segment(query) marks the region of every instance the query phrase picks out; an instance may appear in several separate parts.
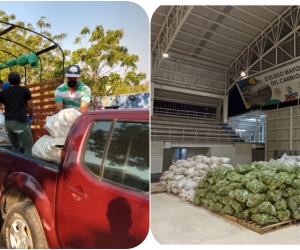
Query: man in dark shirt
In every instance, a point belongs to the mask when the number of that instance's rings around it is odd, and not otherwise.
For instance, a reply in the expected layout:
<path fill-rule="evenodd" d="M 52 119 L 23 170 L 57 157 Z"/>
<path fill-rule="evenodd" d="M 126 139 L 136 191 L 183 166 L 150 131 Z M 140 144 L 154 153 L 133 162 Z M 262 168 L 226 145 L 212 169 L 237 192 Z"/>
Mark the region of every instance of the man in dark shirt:
<path fill-rule="evenodd" d="M 28 155 L 32 155 L 33 139 L 31 131 L 28 125 L 27 114 L 28 111 L 30 121 L 32 120 L 33 114 L 33 106 L 31 94 L 29 89 L 20 85 L 20 75 L 15 72 L 11 72 L 8 76 L 9 87 L 0 92 L 0 103 L 3 103 L 5 107 L 5 127 L 9 138 L 12 144 L 12 151 L 19 152 L 20 148 L 20 142 L 24 148 L 24 154 Z"/>

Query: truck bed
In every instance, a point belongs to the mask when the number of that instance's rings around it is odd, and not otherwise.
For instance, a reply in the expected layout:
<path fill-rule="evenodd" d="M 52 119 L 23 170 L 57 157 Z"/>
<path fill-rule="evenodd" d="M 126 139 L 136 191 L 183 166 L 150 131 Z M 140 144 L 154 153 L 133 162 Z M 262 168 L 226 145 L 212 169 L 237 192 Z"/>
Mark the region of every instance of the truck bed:
<path fill-rule="evenodd" d="M 35 197 L 40 191 L 38 190 L 43 190 L 44 195 L 47 197 L 49 204 L 54 215 L 56 200 L 56 195 L 59 170 L 59 164 L 34 157 L 25 155 L 21 153 L 15 153 L 10 150 L 11 146 L 9 145 L 5 146 L 0 144 L 0 185 L 8 186 L 22 190 L 27 196 L 31 198 L 34 203 L 36 203 Z"/>

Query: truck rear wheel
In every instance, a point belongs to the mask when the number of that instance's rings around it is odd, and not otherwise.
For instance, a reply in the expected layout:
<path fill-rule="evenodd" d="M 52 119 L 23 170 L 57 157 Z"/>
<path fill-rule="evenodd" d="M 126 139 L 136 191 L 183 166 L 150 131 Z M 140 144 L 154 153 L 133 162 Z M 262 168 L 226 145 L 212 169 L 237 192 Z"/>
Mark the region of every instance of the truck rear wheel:
<path fill-rule="evenodd" d="M 9 210 L 6 216 L 4 224 L 4 229 L 6 245 L 9 249 L 13 248 L 30 249 L 37 249 L 48 248 L 48 246 L 41 223 L 39 216 L 36 209 L 34 205 L 31 201 L 25 201 L 14 204 Z"/>

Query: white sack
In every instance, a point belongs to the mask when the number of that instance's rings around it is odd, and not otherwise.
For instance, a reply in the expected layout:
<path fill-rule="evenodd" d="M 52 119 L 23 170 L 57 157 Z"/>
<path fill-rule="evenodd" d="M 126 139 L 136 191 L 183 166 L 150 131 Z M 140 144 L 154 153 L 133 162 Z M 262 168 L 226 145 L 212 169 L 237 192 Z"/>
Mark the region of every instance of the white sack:
<path fill-rule="evenodd" d="M 180 193 L 179 192 L 179 190 L 175 187 L 173 188 L 171 188 L 171 192 L 174 194 Z"/>
<path fill-rule="evenodd" d="M 197 163 L 195 166 L 195 170 L 201 170 L 208 171 L 209 170 L 209 166 L 207 164 L 201 163 Z"/>
<path fill-rule="evenodd" d="M 201 162 L 208 165 L 210 161 L 210 158 L 209 158 L 205 156 L 203 158 L 202 156 Z"/>
<path fill-rule="evenodd" d="M 174 171 L 175 176 L 176 175 L 183 175 L 185 171 L 186 170 L 188 170 L 186 168 L 182 167 L 178 168 Z"/>
<path fill-rule="evenodd" d="M 164 176 L 166 176 L 166 180 L 172 180 L 174 176 L 174 173 L 173 172 L 169 172 L 169 173 Z"/>
<path fill-rule="evenodd" d="M 225 157 L 221 157 L 217 160 L 217 164 L 219 165 L 226 164 L 230 163 L 230 158 Z"/>
<path fill-rule="evenodd" d="M 173 178 L 174 181 L 178 181 L 183 178 L 184 178 L 184 175 L 174 175 Z"/>
<path fill-rule="evenodd" d="M 176 187 L 177 181 L 169 181 L 168 183 L 168 187 L 169 186 L 172 188 Z"/>
<path fill-rule="evenodd" d="M 186 181 L 184 188 L 187 190 L 194 189 L 194 187 L 198 186 L 196 185 L 198 184 L 191 179 L 190 179 Z"/>
<path fill-rule="evenodd" d="M 257 162 L 261 165 L 266 166 L 270 165 L 269 164 L 269 162 L 263 161 L 262 161 Z"/>
<path fill-rule="evenodd" d="M 187 197 L 189 201 L 193 202 L 193 201 L 195 194 L 195 193 L 194 189 L 190 189 L 187 194 Z"/>
<path fill-rule="evenodd" d="M 176 187 L 180 189 L 184 188 L 183 187 L 183 184 L 186 182 L 187 178 L 188 177 L 183 177 L 185 178 L 182 178 L 177 182 Z"/>
<path fill-rule="evenodd" d="M 51 136 L 56 138 L 59 137 L 67 137 L 68 134 L 72 126 L 76 120 L 81 114 L 80 112 L 73 108 L 68 108 L 70 109 L 64 109 L 62 110 L 57 114 L 51 116 L 47 116 L 46 118 L 46 122 L 44 126 L 45 129 L 49 132 Z"/>
<path fill-rule="evenodd" d="M 0 110 L 0 126 L 4 126 L 5 124 L 5 116 L 3 114 L 2 110 Z"/>
<path fill-rule="evenodd" d="M 221 166 L 216 163 L 213 163 L 210 167 L 210 168 L 214 169 L 212 168 L 217 168 Z"/>
<path fill-rule="evenodd" d="M 189 168 L 184 171 L 184 174 L 187 176 L 189 176 L 193 174 L 195 170 L 193 166 L 192 168 Z"/>
<path fill-rule="evenodd" d="M 294 160 L 287 160 L 283 162 L 282 165 L 290 166 L 291 165 L 296 165 L 296 161 Z"/>
<path fill-rule="evenodd" d="M 8 137 L 3 137 L 5 136 L 0 135 L 0 143 L 10 143 L 10 141 Z"/>
<path fill-rule="evenodd" d="M 187 161 L 183 163 L 182 162 L 182 167 L 189 168 L 193 168 L 194 167 L 196 162 L 192 161 L 192 162 Z"/>
<path fill-rule="evenodd" d="M 170 173 L 170 171 L 164 171 L 162 174 L 162 176 L 164 176 Z"/>
<path fill-rule="evenodd" d="M 166 175 L 162 175 L 159 179 L 159 180 L 164 181 L 166 181 L 167 177 Z"/>
<path fill-rule="evenodd" d="M 209 161 L 211 164 L 216 163 L 217 163 L 217 162 L 219 158 L 215 156 L 213 156 L 209 159 L 211 160 Z"/>
<path fill-rule="evenodd" d="M 176 165 L 172 165 L 169 167 L 169 171 L 173 171 L 176 170 Z"/>
<path fill-rule="evenodd" d="M 66 138 L 54 138 L 50 136 L 46 135 L 45 135 L 38 139 L 38 140 L 33 146 L 32 151 L 32 155 L 36 157 L 44 159 L 49 161 L 53 161 L 59 163 L 60 163 L 61 159 L 61 153 L 62 149 L 55 146 L 60 146 L 65 144 L 65 142 Z"/>
<path fill-rule="evenodd" d="M 193 179 L 191 179 L 197 183 L 203 178 L 201 177 L 197 177 L 199 176 L 195 177 Z"/>
<path fill-rule="evenodd" d="M 200 170 L 196 171 L 194 172 L 196 172 L 196 176 L 201 177 L 205 175 L 206 173 L 206 171 Z"/>

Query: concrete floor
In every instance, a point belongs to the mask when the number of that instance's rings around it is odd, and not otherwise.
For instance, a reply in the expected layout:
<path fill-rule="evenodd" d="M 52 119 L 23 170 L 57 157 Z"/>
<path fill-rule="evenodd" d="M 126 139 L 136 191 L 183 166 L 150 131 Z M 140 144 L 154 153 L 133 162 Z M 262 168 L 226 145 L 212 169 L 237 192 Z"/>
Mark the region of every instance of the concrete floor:
<path fill-rule="evenodd" d="M 295 225 L 262 235 L 220 216 L 188 202 L 182 202 L 180 197 L 166 193 L 151 194 L 151 229 L 153 236 L 159 244 L 170 244 L 174 245 L 183 244 L 187 245 L 192 244 L 227 244 L 231 245 L 238 244 L 273 244 L 277 245 L 282 244 L 300 244 L 300 226 Z"/>

